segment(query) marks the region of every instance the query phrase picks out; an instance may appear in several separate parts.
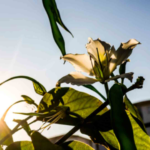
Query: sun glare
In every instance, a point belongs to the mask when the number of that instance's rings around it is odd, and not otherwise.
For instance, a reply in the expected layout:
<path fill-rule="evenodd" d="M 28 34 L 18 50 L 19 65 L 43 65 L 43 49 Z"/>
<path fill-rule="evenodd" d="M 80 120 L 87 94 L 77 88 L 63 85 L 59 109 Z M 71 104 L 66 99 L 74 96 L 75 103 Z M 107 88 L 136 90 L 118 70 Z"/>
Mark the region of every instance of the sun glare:
<path fill-rule="evenodd" d="M 0 91 L 0 99 L 1 103 L 0 108 L 0 118 L 1 118 L 9 106 L 14 102 L 15 102 L 13 97 L 10 96 L 8 92 L 2 89 Z M 8 126 L 12 127 L 13 125 L 13 121 L 12 121 L 14 117 L 14 115 L 10 109 L 10 112 L 7 113 L 5 121 L 7 122 Z"/>

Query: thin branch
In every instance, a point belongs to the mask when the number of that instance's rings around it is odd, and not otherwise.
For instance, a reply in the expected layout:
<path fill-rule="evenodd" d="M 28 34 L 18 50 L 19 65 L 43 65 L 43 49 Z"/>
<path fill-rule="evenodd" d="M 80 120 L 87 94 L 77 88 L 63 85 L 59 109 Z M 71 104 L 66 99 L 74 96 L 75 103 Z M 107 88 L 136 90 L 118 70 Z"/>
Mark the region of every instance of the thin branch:
<path fill-rule="evenodd" d="M 30 116 L 28 117 L 17 124 L 15 128 L 7 135 L 1 140 L 0 139 L 0 144 L 1 146 L 3 142 L 17 131 L 18 131 L 18 127 L 24 123 L 24 121 L 26 121 L 33 117 L 34 116 Z"/>
<path fill-rule="evenodd" d="M 55 143 L 58 144 L 58 145 L 63 143 L 65 141 L 73 134 L 78 130 L 87 122 L 94 116 L 99 112 L 105 108 L 109 103 L 108 99 L 107 101 L 106 101 L 100 106 L 92 113 L 86 118 L 81 122 L 78 124 L 65 135 L 58 141 Z"/>

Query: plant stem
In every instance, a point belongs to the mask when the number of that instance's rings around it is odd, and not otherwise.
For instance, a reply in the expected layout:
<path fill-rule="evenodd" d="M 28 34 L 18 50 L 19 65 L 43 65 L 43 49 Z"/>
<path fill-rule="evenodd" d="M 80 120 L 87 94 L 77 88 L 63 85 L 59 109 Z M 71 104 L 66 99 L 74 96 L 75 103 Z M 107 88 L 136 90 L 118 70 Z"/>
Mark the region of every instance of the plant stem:
<path fill-rule="evenodd" d="M 107 101 L 106 101 L 100 106 L 92 113 L 86 118 L 81 122 L 79 123 L 65 135 L 58 141 L 57 140 L 56 144 L 58 144 L 58 145 L 63 143 L 65 141 L 73 134 L 78 130 L 88 121 L 100 111 L 104 109 L 109 103 L 108 99 Z"/>
<path fill-rule="evenodd" d="M 0 145 L 2 145 L 4 141 L 17 131 L 18 131 L 18 127 L 23 123 L 25 122 L 23 121 L 26 121 L 33 117 L 34 116 L 30 116 L 25 119 L 19 122 L 13 130 L 1 140 L 0 141 Z"/>
<path fill-rule="evenodd" d="M 27 125 L 30 125 L 35 122 L 39 120 L 36 119 L 34 120 Z M 18 131 L 22 129 L 24 128 L 22 127 L 21 127 L 16 130 Z"/>
<path fill-rule="evenodd" d="M 106 83 L 104 84 L 107 97 L 108 100 L 108 96 L 109 90 L 108 83 Z"/>

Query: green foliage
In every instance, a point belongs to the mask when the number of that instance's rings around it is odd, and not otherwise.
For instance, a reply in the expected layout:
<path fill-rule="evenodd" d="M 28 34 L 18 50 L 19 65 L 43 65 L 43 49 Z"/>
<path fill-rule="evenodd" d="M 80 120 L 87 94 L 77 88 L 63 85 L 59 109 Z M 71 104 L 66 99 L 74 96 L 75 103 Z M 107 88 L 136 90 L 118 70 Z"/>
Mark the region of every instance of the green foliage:
<path fill-rule="evenodd" d="M 57 24 L 72 35 L 63 22 L 56 4 L 55 0 L 42 0 L 44 7 L 49 19 L 52 31 L 53 37 L 63 56 L 64 55 L 63 59 L 72 63 L 78 71 L 82 71 L 82 70 L 90 75 L 95 75 L 98 79 L 86 77 L 78 72 L 67 75 L 59 80 L 57 86 L 64 82 L 81 85 L 97 93 L 105 102 L 103 103 L 98 99 L 86 93 L 81 92 L 69 87 L 58 87 L 47 92 L 44 86 L 33 78 L 26 76 L 16 76 L 8 79 L 0 84 L 1 85 L 11 80 L 20 78 L 32 81 L 36 93 L 43 96 L 39 105 L 37 105 L 33 99 L 26 95 L 22 95 L 23 100 L 18 101 L 11 105 L 5 112 L 0 121 L 0 150 L 2 150 L 1 146 L 5 145 L 8 146 L 5 150 L 93 150 L 93 148 L 88 145 L 78 141 L 74 141 L 64 142 L 80 128 L 81 133 L 88 135 L 94 143 L 100 144 L 111 150 L 143 150 L 150 149 L 150 138 L 147 134 L 145 126 L 141 117 L 136 107 L 131 102 L 125 94 L 131 90 L 138 89 L 143 87 L 144 78 L 140 76 L 135 83 L 128 88 L 123 84 L 124 78 L 128 78 L 131 82 L 133 77 L 133 72 L 125 74 L 126 70 L 126 63 L 128 62 L 128 58 L 131 54 L 134 47 L 141 43 L 136 40 L 132 39 L 125 43 L 121 43 L 121 44 L 117 51 L 107 43 L 99 39 L 95 40 L 89 37 L 89 42 L 86 46 L 89 54 L 88 60 L 92 66 L 87 65 L 83 60 L 77 58 L 76 55 L 66 55 L 65 44 L 63 37 L 59 29 Z M 38 120 L 45 122 L 39 129 L 44 129 L 54 123 L 57 123 L 65 125 L 74 125 L 73 129 L 66 134 L 61 140 L 54 144 L 40 133 L 36 131 L 32 131 L 29 125 Z M 14 119 L 14 121 L 18 123 L 16 127 L 11 131 L 4 120 L 7 113 L 12 106 L 21 102 L 26 102 L 34 105 L 38 108 L 35 112 L 25 113 L 16 113 L 18 114 L 29 115 L 29 117 L 23 120 Z M 31 138 L 32 141 L 25 141 L 13 142 L 12 134 L 23 128 Z M 91 83 L 100 82 L 104 85 L 106 91 L 107 99 L 92 85 L 82 85 Z M 117 82 L 111 87 L 110 91 L 107 82 L 114 79 Z M 116 66 L 120 65 L 119 71 L 120 75 L 118 76 L 114 76 L 113 71 L 118 67 Z M 27 121 L 33 116 L 37 116 L 36 120 L 29 123 Z M 117 78 L 122 78 L 121 84 L 118 82 Z M 109 103 L 110 109 L 106 108 Z M 110 74 L 114 78 L 109 78 Z M 84 59 L 87 56 L 82 55 Z M 46 122 L 48 125 L 44 126 Z"/>
<path fill-rule="evenodd" d="M 63 55 L 67 54 L 66 53 L 65 48 L 65 43 L 62 35 L 58 27 L 57 23 L 72 35 L 72 34 L 67 28 L 64 24 L 60 16 L 59 9 L 58 11 L 57 6 L 55 0 L 43 0 L 43 5 L 47 13 L 50 23 L 52 31 L 53 37 L 62 54 Z"/>
<path fill-rule="evenodd" d="M 7 150 L 35 150 L 33 146 L 32 142 L 28 141 L 18 141 L 20 142 L 15 142 L 10 145 L 5 149 Z"/>
<path fill-rule="evenodd" d="M 123 94 L 121 86 L 117 84 L 114 84 L 110 90 L 109 95 L 109 99 L 111 107 L 111 120 L 114 131 L 117 138 L 120 144 L 120 146 L 121 150 L 136 150 L 135 142 L 134 141 L 132 127 L 129 119 L 124 109 L 123 100 Z"/>

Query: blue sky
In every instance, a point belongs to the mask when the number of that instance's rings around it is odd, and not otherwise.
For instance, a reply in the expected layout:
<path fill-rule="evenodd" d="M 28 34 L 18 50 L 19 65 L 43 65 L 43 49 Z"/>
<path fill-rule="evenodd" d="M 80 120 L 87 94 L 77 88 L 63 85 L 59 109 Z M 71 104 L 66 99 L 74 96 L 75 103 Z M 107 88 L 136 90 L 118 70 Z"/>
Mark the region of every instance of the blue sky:
<path fill-rule="evenodd" d="M 74 38 L 60 27 L 60 28 L 65 40 L 67 53 L 80 53 L 78 54 L 86 53 L 85 45 L 89 36 L 95 39 L 99 38 L 115 46 L 116 50 L 121 42 L 126 42 L 133 37 L 143 44 L 137 46 L 130 57 L 131 62 L 127 66 L 127 72 L 134 72 L 134 77 L 133 84 L 138 76 L 143 76 L 145 80 L 143 89 L 133 91 L 128 94 L 129 99 L 133 102 L 136 102 L 150 99 L 150 52 L 150 18 L 149 20 L 150 12 L 149 8 L 150 4 L 150 0 L 131 0 L 133 1 L 125 0 L 114 0 L 105 1 L 103 0 L 85 1 L 56 0 L 62 19 L 66 25 L 73 34 Z M 41 0 L 36 1 L 30 0 L 7 0 L 3 1 L 1 0 L 0 11 L 0 69 L 1 75 L 0 82 L 1 82 L 13 76 L 22 75 L 31 76 L 40 82 L 49 90 L 54 87 L 58 79 L 74 70 L 74 69 L 68 62 L 64 65 L 62 60 L 59 59 L 61 54 L 57 46 L 54 41 L 52 36 L 48 18 L 43 7 Z M 42 97 L 35 93 L 31 82 L 23 79 L 11 81 L 0 87 L 0 98 L 2 102 L 0 114 L 10 105 L 14 102 L 21 99 L 20 95 L 27 95 L 33 98 L 38 104 Z M 18 111 L 19 112 L 27 112 L 32 111 L 31 107 L 24 104 L 18 104 L 12 108 L 6 119 L 11 129 L 16 124 L 11 122 L 13 118 L 23 118 L 19 115 L 12 115 L 12 112 Z M 55 125 L 48 132 L 44 130 L 43 134 L 49 137 L 62 134 L 72 128 Z M 28 139 L 28 138 L 23 131 L 22 131 L 14 136 L 15 140 Z M 72 86 L 75 88 L 98 97 L 95 93 L 81 87 Z M 97 83 L 93 85 L 104 94 L 105 93 L 103 85 Z M 130 81 L 124 80 L 127 86 L 131 85 Z M 32 126 L 32 128 L 38 128 L 39 123 Z M 118 74 L 118 70 L 116 70 L 114 74 Z M 63 84 L 63 86 L 71 86 L 67 85 Z M 109 84 L 111 87 L 112 83 Z"/>

